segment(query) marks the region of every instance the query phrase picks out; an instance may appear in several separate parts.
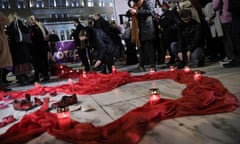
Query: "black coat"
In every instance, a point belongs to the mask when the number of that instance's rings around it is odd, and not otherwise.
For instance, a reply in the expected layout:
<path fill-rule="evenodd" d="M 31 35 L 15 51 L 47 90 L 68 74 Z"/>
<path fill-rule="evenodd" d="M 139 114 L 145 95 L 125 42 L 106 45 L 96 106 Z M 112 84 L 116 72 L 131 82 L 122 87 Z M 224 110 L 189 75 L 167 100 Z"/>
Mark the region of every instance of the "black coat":
<path fill-rule="evenodd" d="M 83 25 L 79 23 L 76 28 L 73 32 L 73 35 L 72 33 L 75 43 L 76 47 L 79 47 L 80 43 L 79 37 L 79 33 L 83 28 L 84 30 L 84 26 Z"/>
<path fill-rule="evenodd" d="M 89 41 L 90 47 L 94 48 L 94 56 L 98 59 L 103 61 L 105 56 L 110 56 L 114 57 L 115 54 L 114 53 L 116 49 L 115 50 L 115 46 L 112 40 L 103 30 L 94 28 L 90 28 L 92 29 L 88 29 L 89 35 L 90 33 Z"/>
<path fill-rule="evenodd" d="M 203 47 L 203 36 L 201 24 L 192 19 L 191 20 L 188 24 L 182 22 L 179 27 L 178 30 L 178 40 L 179 44 L 178 51 L 182 52 L 185 51 L 193 51 L 198 47 Z"/>
<path fill-rule="evenodd" d="M 161 31 L 162 35 L 162 38 L 166 39 L 171 42 L 177 41 L 177 36 L 176 32 L 177 34 L 178 25 L 180 24 L 180 20 L 178 12 L 175 10 L 171 10 L 166 11 L 163 15 L 160 16 L 158 23 L 159 21 L 159 24 L 163 30 Z"/>
<path fill-rule="evenodd" d="M 154 4 L 153 0 L 144 0 L 144 1 L 142 5 L 137 11 L 137 15 L 139 22 L 140 38 L 141 41 L 150 40 L 151 40 L 155 38 L 155 29 L 152 14 L 153 16 L 154 10 Z"/>
<path fill-rule="evenodd" d="M 16 26 L 16 24 L 14 20 L 13 23 L 12 21 L 8 27 L 7 26 L 7 31 L 9 40 L 9 44 L 11 52 L 14 65 L 18 64 L 22 64 L 31 62 L 30 48 L 30 44 L 22 41 L 20 41 L 19 32 Z M 18 26 L 20 31 L 21 31 L 23 37 L 23 34 L 27 34 L 27 32 L 30 36 L 30 29 L 24 25 L 22 21 L 18 20 L 17 19 Z"/>

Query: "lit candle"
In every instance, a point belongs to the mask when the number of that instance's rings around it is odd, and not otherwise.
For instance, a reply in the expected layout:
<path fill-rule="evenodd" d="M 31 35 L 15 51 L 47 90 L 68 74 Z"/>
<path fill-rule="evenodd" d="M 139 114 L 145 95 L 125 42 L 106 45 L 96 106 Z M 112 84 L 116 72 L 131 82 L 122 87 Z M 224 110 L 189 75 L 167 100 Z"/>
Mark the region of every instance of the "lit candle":
<path fill-rule="evenodd" d="M 115 74 L 116 74 L 117 71 L 115 66 L 113 64 L 112 67 L 112 73 Z"/>
<path fill-rule="evenodd" d="M 194 72 L 194 76 L 193 76 L 195 81 L 197 81 L 201 80 L 202 76 L 201 71 L 197 70 L 195 71 Z"/>
<path fill-rule="evenodd" d="M 37 82 L 34 83 L 36 89 L 40 88 L 42 86 Z"/>
<path fill-rule="evenodd" d="M 149 96 L 150 100 L 150 104 L 152 105 L 158 103 L 160 100 L 160 93 L 159 88 L 151 88 L 150 91 L 150 98 Z"/>
<path fill-rule="evenodd" d="M 82 75 L 85 79 L 87 76 L 86 71 L 83 71 Z"/>
<path fill-rule="evenodd" d="M 59 128 L 63 130 L 69 130 L 71 127 L 71 122 L 69 108 L 66 106 L 58 106 L 57 109 L 57 115 Z"/>
<path fill-rule="evenodd" d="M 68 83 L 69 85 L 73 85 L 73 80 L 69 78 L 68 81 Z"/>
<path fill-rule="evenodd" d="M 150 74 L 155 72 L 154 68 L 150 68 L 150 72 L 149 70 Z"/>
<path fill-rule="evenodd" d="M 184 72 L 187 73 L 191 72 L 190 71 L 190 68 L 187 66 L 184 67 Z"/>
<path fill-rule="evenodd" d="M 175 70 L 175 66 L 170 66 L 169 69 L 170 71 L 174 71 Z"/>

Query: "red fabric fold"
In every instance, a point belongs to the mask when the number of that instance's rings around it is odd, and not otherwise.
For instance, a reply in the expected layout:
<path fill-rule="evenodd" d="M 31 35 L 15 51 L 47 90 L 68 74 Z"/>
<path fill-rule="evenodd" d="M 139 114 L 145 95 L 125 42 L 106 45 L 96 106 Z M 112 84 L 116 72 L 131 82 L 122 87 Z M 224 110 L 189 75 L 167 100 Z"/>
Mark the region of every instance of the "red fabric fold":
<path fill-rule="evenodd" d="M 181 70 L 174 70 L 176 71 L 159 72 L 148 74 L 133 76 L 126 72 L 118 72 L 115 74 L 106 75 L 102 74 L 92 73 L 87 74 L 87 77 L 80 76 L 78 83 L 59 85 L 61 86 L 49 87 L 44 87 L 36 88 L 22 92 L 13 92 L 9 93 L 17 97 L 18 97 L 24 93 L 29 93 L 33 94 L 42 93 L 48 93 L 56 91 L 68 93 L 87 94 L 91 94 L 105 92 L 127 83 L 144 81 L 149 80 L 172 79 L 179 83 L 186 84 L 186 88 L 182 92 L 182 97 L 175 100 L 166 99 L 162 98 L 158 103 L 151 105 L 149 102 L 142 106 L 132 110 L 124 115 L 120 118 L 106 125 L 95 127 L 94 125 L 87 123 L 80 123 L 72 120 L 72 128 L 68 130 L 62 130 L 58 128 L 56 115 L 48 112 L 45 104 L 37 111 L 24 116 L 22 120 L 8 129 L 8 131 L 0 136 L 0 143 L 9 143 L 16 142 L 23 143 L 45 132 L 48 132 L 58 138 L 72 143 L 85 144 L 135 144 L 139 142 L 147 130 L 151 128 L 156 123 L 162 120 L 191 115 L 197 115 L 210 114 L 222 112 L 229 112 L 235 110 L 239 105 L 237 98 L 226 89 L 221 83 L 221 82 L 215 79 L 203 76 L 201 80 L 197 81 L 193 79 L 194 72 L 187 73 Z"/>

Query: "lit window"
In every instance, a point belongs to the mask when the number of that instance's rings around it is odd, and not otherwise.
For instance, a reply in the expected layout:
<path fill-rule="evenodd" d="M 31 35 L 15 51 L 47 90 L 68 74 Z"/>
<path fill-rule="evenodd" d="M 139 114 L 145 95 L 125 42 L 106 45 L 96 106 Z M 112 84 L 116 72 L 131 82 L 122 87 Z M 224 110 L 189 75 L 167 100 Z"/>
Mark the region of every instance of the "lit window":
<path fill-rule="evenodd" d="M 113 7 L 113 1 L 111 0 L 109 2 L 109 6 L 112 7 Z"/>
<path fill-rule="evenodd" d="M 88 7 L 93 7 L 94 5 L 94 4 L 93 0 L 88 0 Z"/>
<path fill-rule="evenodd" d="M 69 5 L 69 1 L 67 0 L 65 5 L 66 5 L 67 8 Z"/>
<path fill-rule="evenodd" d="M 2 0 L 1 8 L 2 7 L 4 9 L 11 8 L 11 7 L 8 0 Z"/>
<path fill-rule="evenodd" d="M 34 5 L 33 0 L 30 0 L 29 2 L 29 6 L 31 9 Z"/>
<path fill-rule="evenodd" d="M 18 0 L 17 3 L 17 8 L 21 9 L 19 8 L 25 8 L 24 0 Z"/>
<path fill-rule="evenodd" d="M 39 8 L 43 8 L 44 7 L 44 3 L 43 0 L 37 0 L 36 7 Z"/>
<path fill-rule="evenodd" d="M 49 7 L 56 7 L 56 0 L 49 0 Z"/>
<path fill-rule="evenodd" d="M 79 7 L 79 1 L 77 0 L 72 0 L 72 7 Z"/>
<path fill-rule="evenodd" d="M 104 0 L 99 0 L 99 7 L 104 7 L 105 5 Z"/>
<path fill-rule="evenodd" d="M 113 13 L 111 16 L 111 20 L 116 20 L 115 15 Z"/>
<path fill-rule="evenodd" d="M 83 7 L 85 6 L 85 4 L 84 0 L 80 0 L 80 6 Z"/>

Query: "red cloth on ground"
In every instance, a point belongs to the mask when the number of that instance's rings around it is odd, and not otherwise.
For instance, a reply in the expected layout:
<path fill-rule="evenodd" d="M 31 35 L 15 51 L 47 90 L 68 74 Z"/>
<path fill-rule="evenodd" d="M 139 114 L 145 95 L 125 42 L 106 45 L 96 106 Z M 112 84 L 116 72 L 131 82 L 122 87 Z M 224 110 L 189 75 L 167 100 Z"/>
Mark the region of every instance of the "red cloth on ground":
<path fill-rule="evenodd" d="M 56 115 L 52 113 L 47 112 L 46 103 L 40 110 L 24 116 L 20 122 L 14 125 L 5 133 L 0 136 L 0 143 L 10 143 L 17 142 L 22 143 L 28 141 L 44 132 L 48 132 L 58 138 L 72 143 L 85 144 L 137 144 L 143 136 L 147 130 L 151 128 L 153 124 L 165 119 L 169 119 L 179 117 L 190 115 L 197 115 L 210 114 L 222 112 L 229 112 L 234 110 L 239 107 L 239 103 L 235 96 L 228 91 L 221 83 L 219 80 L 203 76 L 200 81 L 195 81 L 193 78 L 194 72 L 186 73 L 181 70 L 174 70 L 176 71 L 159 72 L 136 76 L 132 76 L 128 73 L 124 72 L 119 72 L 116 74 L 111 74 L 107 75 L 94 73 L 88 74 L 86 79 L 81 76 L 80 75 L 79 82 L 73 84 L 69 84 L 53 87 L 42 87 L 26 91 L 24 92 L 35 94 L 41 92 L 62 91 L 60 92 L 83 94 L 91 94 L 108 91 L 112 89 L 127 83 L 144 81 L 148 80 L 171 79 L 181 83 L 186 84 L 186 88 L 182 92 L 182 97 L 175 100 L 166 99 L 162 98 L 157 104 L 151 105 L 149 102 L 142 106 L 132 110 L 124 115 L 120 118 L 106 125 L 95 127 L 94 125 L 87 123 L 80 123 L 72 120 L 72 128 L 64 131 L 58 128 Z M 15 92 L 16 96 L 21 94 L 23 92 Z"/>

